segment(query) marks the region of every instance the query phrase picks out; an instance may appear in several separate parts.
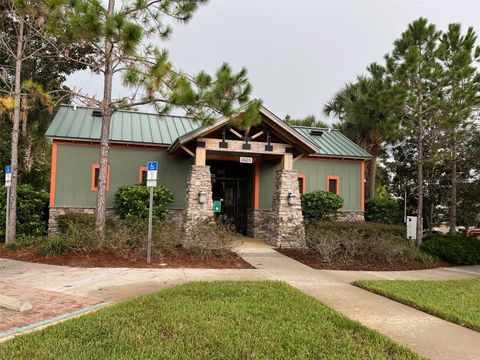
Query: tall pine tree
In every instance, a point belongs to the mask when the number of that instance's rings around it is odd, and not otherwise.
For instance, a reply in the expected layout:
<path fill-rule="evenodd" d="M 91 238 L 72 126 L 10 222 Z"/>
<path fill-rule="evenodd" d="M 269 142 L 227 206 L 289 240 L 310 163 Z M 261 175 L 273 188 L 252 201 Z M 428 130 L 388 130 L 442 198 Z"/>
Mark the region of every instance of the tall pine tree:
<path fill-rule="evenodd" d="M 440 37 L 440 33 L 433 24 L 429 24 L 425 18 L 421 18 L 411 23 L 399 39 L 394 42 L 394 48 L 390 55 L 386 55 L 386 67 L 392 81 L 403 96 L 403 101 L 398 113 L 401 128 L 406 136 L 413 140 L 417 148 L 417 218 L 416 241 L 418 246 L 422 244 L 423 228 L 424 166 L 424 150 L 426 129 L 433 126 L 432 122 L 438 121 L 438 116 L 442 89 L 441 82 L 443 71 L 442 67 L 438 60 L 438 41 Z"/>
<path fill-rule="evenodd" d="M 480 50 L 475 44 L 477 38 L 473 28 L 468 28 L 466 34 L 462 34 L 461 24 L 450 24 L 447 31 L 442 35 L 439 56 L 444 66 L 443 99 L 441 112 L 449 150 L 447 161 L 450 165 L 450 175 L 451 183 L 449 220 L 451 235 L 456 234 L 458 198 L 457 194 L 458 186 L 458 171 L 459 153 L 465 146 L 465 139 L 475 132 L 472 116 L 474 109 L 480 107 L 480 75 L 476 68 L 476 64 L 479 60 Z"/>
<path fill-rule="evenodd" d="M 92 58 L 83 62 L 93 71 L 103 75 L 103 100 L 97 101 L 84 94 L 75 95 L 95 103 L 102 108 L 102 121 L 99 158 L 100 165 L 96 212 L 96 225 L 100 242 L 104 240 L 106 213 L 106 189 L 109 152 L 109 132 L 112 113 L 118 109 L 129 108 L 145 104 L 152 104 L 160 114 L 167 112 L 173 107 L 181 107 L 191 116 L 207 124 L 220 114 L 232 117 L 243 104 L 240 127 L 246 129 L 260 121 L 258 110 L 259 101 L 249 102 L 250 85 L 247 80 L 247 72 L 244 68 L 235 74 L 227 64 L 222 65 L 214 76 L 201 72 L 195 76 L 190 76 L 178 70 L 170 63 L 166 52 L 159 49 L 150 42 L 153 38 L 167 39 L 172 30 L 168 23 L 171 19 L 181 23 L 188 22 L 200 5 L 204 4 L 206 0 L 137 0 L 128 2 L 111 0 L 105 5 L 101 0 L 50 0 L 57 11 L 57 18 L 50 22 L 50 30 L 67 41 L 92 44 L 95 50 Z M 112 86 L 114 74 L 122 76 L 125 85 L 132 89 L 130 96 L 117 99 L 112 99 Z"/>

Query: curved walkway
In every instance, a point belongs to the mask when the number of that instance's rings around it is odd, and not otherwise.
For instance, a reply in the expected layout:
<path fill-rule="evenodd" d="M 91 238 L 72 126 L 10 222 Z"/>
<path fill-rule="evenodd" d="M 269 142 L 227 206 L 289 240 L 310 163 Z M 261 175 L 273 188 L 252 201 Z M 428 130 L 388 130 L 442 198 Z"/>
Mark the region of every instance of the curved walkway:
<path fill-rule="evenodd" d="M 433 359 L 480 359 L 480 333 L 474 331 L 438 318 L 423 312 L 356 287 L 350 284 L 353 280 L 370 279 L 443 280 L 475 277 L 480 275 L 480 266 L 470 267 L 444 268 L 428 270 L 389 272 L 347 271 L 316 270 L 283 255 L 268 247 L 260 248 L 254 248 L 244 247 L 241 251 L 242 257 L 270 278 L 284 281 L 321 301 L 350 318 L 358 321 L 411 348 L 420 354 Z"/>
<path fill-rule="evenodd" d="M 423 279 L 440 280 L 466 278 L 480 276 L 480 266 L 411 271 L 389 272 L 349 271 L 315 270 L 275 251 L 269 245 L 246 241 L 240 248 L 239 252 L 244 259 L 253 265 L 256 269 L 143 269 L 117 268 L 76 268 L 60 266 L 28 263 L 4 259 L 0 259 L 0 281 L 5 282 L 12 286 L 20 287 L 24 293 L 32 289 L 36 289 L 75 296 L 103 302 L 117 302 L 187 281 L 244 280 L 279 280 L 284 281 L 312 296 L 347 316 L 372 328 L 432 359 L 480 359 L 480 333 L 456 325 L 351 285 L 352 280 L 365 279 L 403 279 L 414 280 Z"/>

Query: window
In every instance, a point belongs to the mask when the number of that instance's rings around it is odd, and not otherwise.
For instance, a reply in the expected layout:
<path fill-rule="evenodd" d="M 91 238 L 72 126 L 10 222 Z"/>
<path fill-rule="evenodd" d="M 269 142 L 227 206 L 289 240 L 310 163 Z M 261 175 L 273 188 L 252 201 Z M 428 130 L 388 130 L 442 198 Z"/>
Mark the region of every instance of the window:
<path fill-rule="evenodd" d="M 98 191 L 99 177 L 100 168 L 100 164 L 96 163 L 95 163 L 93 164 L 92 164 L 91 185 L 91 190 L 92 192 L 96 192 Z M 106 189 L 107 193 L 109 191 L 110 179 L 110 165 L 108 165 L 107 176 L 107 182 Z"/>
<path fill-rule="evenodd" d="M 147 179 L 147 167 L 145 166 L 141 166 L 139 169 L 138 183 L 142 185 L 146 185 Z"/>
<path fill-rule="evenodd" d="M 334 193 L 338 195 L 339 193 L 339 177 L 337 176 L 327 176 L 327 191 Z"/>
<path fill-rule="evenodd" d="M 297 178 L 298 180 L 299 189 L 299 193 L 301 194 L 305 193 L 306 189 L 305 179 L 305 175 L 303 174 L 299 174 Z"/>

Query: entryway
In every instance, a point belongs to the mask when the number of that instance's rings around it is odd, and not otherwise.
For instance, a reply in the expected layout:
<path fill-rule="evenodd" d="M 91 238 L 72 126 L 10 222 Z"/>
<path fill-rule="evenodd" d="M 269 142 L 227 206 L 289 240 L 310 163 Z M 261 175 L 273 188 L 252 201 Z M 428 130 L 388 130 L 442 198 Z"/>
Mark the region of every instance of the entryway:
<path fill-rule="evenodd" d="M 247 235 L 247 219 L 248 209 L 252 207 L 253 181 L 253 164 L 240 163 L 239 161 L 217 160 L 207 160 L 207 165 L 209 165 L 212 176 L 212 193 L 213 201 L 220 201 L 221 205 L 221 210 L 214 215 L 220 216 L 234 225 L 236 232 L 243 235 Z"/>

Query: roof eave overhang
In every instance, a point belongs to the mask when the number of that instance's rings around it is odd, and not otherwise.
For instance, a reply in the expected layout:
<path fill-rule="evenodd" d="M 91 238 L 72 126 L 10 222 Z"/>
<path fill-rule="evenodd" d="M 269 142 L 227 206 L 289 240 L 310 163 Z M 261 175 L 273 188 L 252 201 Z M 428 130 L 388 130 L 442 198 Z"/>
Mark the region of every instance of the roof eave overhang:
<path fill-rule="evenodd" d="M 64 137 L 52 136 L 46 135 L 46 137 L 54 142 L 57 141 L 61 141 L 75 143 L 100 143 L 100 139 L 88 138 L 74 138 Z M 109 140 L 109 144 L 129 145 L 155 147 L 161 147 L 163 148 L 171 146 L 169 144 L 150 143 L 144 142 L 135 142 L 121 141 Z"/>
<path fill-rule="evenodd" d="M 359 160 L 357 161 L 369 160 L 371 159 L 371 155 L 370 157 L 362 156 L 343 156 L 337 155 L 319 154 L 313 154 L 308 156 L 311 157 L 320 159 L 324 158 L 325 159 L 352 160 Z"/>
<path fill-rule="evenodd" d="M 260 109 L 260 113 L 264 115 L 267 119 L 266 123 L 283 135 L 286 139 L 297 147 L 301 149 L 304 154 L 309 155 L 317 153 L 318 151 L 317 147 L 303 137 L 287 124 L 263 106 Z M 205 135 L 216 130 L 225 125 L 230 121 L 231 117 L 223 117 L 210 126 L 201 128 L 191 133 L 187 134 L 182 137 L 177 138 L 173 144 L 168 149 L 169 152 L 173 152 L 183 145 L 197 138 Z"/>

